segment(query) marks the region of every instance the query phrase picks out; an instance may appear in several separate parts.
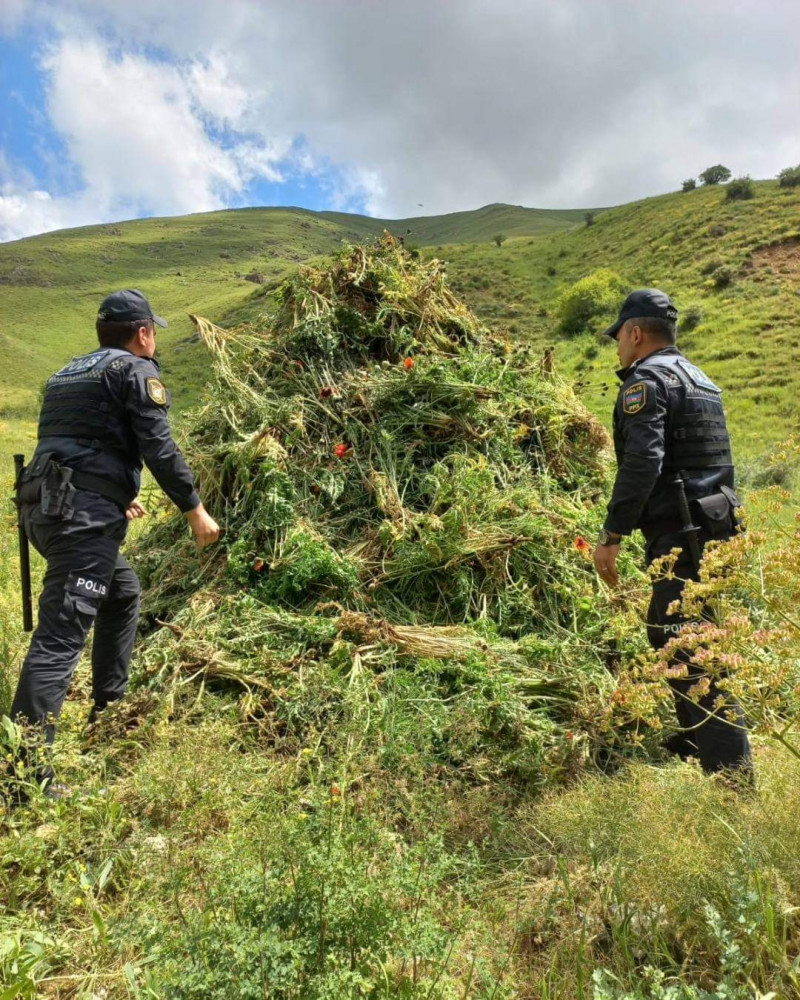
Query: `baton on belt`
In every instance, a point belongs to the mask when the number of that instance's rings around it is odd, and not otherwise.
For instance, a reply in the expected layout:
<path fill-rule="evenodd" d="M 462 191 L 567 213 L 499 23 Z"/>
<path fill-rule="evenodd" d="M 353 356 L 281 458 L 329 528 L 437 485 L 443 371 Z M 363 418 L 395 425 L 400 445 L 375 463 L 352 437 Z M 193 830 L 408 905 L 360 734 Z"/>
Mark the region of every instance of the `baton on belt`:
<path fill-rule="evenodd" d="M 682 533 L 686 539 L 687 545 L 695 570 L 699 573 L 702 556 L 698 539 L 699 526 L 693 525 L 687 497 L 684 478 L 682 473 L 678 473 L 675 480 L 675 485 L 677 492 L 678 505 L 682 526 Z"/>
<path fill-rule="evenodd" d="M 19 501 L 15 496 L 18 513 L 17 517 L 22 609 L 23 629 L 30 633 L 33 629 L 31 591 L 30 560 L 29 541 L 24 528 Z M 24 454 L 14 454 L 15 474 L 15 490 L 19 489 L 24 463 Z"/>

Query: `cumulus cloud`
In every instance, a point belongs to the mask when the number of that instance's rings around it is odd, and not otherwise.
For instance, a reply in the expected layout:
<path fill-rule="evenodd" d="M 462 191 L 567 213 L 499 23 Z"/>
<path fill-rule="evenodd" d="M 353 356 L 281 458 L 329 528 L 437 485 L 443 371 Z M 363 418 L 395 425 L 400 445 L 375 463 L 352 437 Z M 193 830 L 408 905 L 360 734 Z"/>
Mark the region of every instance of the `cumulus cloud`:
<path fill-rule="evenodd" d="M 500 201 L 547 207 L 599 206 L 677 188 L 681 180 L 720 160 L 739 173 L 765 177 L 800 159 L 800 6 L 792 0 L 723 2 L 719 0 L 638 0 L 461 0 L 457 3 L 293 0 L 172 0 L 139 0 L 135 6 L 110 0 L 36 1 L 26 11 L 61 37 L 49 60 L 51 117 L 90 188 L 109 212 L 125 202 L 147 212 L 177 212 L 221 205 L 242 195 L 251 179 L 307 175 L 329 192 L 331 207 L 362 206 L 373 215 L 397 216 L 452 211 Z M 141 137 L 151 173 L 140 162 L 120 166 L 104 147 L 98 123 L 113 130 L 119 120 Z M 14 0 L 19 23 L 23 0 Z"/>
<path fill-rule="evenodd" d="M 40 62 L 47 79 L 47 114 L 78 172 L 77 189 L 56 195 L 38 189 L 29 176 L 16 174 L 6 160 L 0 164 L 0 238 L 9 239 L 46 229 L 139 215 L 177 214 L 222 208 L 241 193 L 255 176 L 278 182 L 283 178 L 278 163 L 291 153 L 291 142 L 270 142 L 255 135 L 232 133 L 245 119 L 249 98 L 244 86 L 231 78 L 219 57 L 173 64 L 135 53 L 111 50 L 98 39 L 67 36 L 49 46 Z"/>

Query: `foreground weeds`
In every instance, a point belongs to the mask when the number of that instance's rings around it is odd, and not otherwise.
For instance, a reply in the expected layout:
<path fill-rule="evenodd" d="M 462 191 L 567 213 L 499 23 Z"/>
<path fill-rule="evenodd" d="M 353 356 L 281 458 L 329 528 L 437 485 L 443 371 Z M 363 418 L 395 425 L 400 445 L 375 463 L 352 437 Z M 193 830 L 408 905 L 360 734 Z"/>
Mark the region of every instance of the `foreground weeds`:
<path fill-rule="evenodd" d="M 70 777 L 85 794 L 55 806 L 35 794 L 29 805 L 6 814 L 0 844 L 3 901 L 1 971 L 14 996 L 191 998 L 376 996 L 441 997 L 712 997 L 791 996 L 798 985 L 796 909 L 800 898 L 796 821 L 800 800 L 797 764 L 778 747 L 758 753 L 759 796 L 744 800 L 688 765 L 633 765 L 613 777 L 584 778 L 571 789 L 538 800 L 442 779 L 410 760 L 398 781 L 355 743 L 356 719 L 345 714 L 336 745 L 284 754 L 261 746 L 224 700 L 206 693 L 201 699 L 154 711 L 104 774 L 105 747 L 86 748 L 75 724 L 62 739 Z"/>

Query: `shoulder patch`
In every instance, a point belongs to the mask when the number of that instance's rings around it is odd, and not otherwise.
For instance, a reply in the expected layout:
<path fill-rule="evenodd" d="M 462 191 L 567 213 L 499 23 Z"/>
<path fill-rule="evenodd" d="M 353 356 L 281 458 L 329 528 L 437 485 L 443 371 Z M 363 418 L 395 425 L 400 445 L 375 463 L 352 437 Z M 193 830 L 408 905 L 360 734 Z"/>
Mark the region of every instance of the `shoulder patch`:
<path fill-rule="evenodd" d="M 110 352 L 107 350 L 90 353 L 91 354 L 75 358 L 66 366 L 56 373 L 57 377 L 81 374 L 91 370 L 99 364 Z"/>
<path fill-rule="evenodd" d="M 687 361 L 686 359 L 681 358 L 676 362 L 686 374 L 695 386 L 704 389 L 719 393 L 722 391 L 701 369 Z"/>
<path fill-rule="evenodd" d="M 152 401 L 161 406 L 166 405 L 167 399 L 167 392 L 165 387 L 159 379 L 154 377 L 148 377 L 146 380 L 146 386 L 147 392 Z"/>
<path fill-rule="evenodd" d="M 632 415 L 640 411 L 645 405 L 647 401 L 647 387 L 645 383 L 639 382 L 627 388 L 623 393 L 622 406 L 624 414 Z"/>

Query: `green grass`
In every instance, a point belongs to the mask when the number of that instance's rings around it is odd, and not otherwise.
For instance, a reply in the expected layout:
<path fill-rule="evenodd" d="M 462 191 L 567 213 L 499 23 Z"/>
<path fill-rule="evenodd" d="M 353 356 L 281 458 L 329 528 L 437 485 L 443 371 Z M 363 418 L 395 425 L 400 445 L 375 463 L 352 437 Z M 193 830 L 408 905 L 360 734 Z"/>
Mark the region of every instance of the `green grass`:
<path fill-rule="evenodd" d="M 702 316 L 694 330 L 679 332 L 679 345 L 722 386 L 737 454 L 749 457 L 760 454 L 795 430 L 800 412 L 800 381 L 797 376 L 800 347 L 796 333 L 800 322 L 800 191 L 779 188 L 776 182 L 758 182 L 753 201 L 727 202 L 722 188 L 707 188 L 656 197 L 599 213 L 595 224 L 544 237 L 511 240 L 501 248 L 485 245 L 443 247 L 455 288 L 486 323 L 504 329 L 539 352 L 553 344 L 562 370 L 585 383 L 582 396 L 591 409 L 607 421 L 614 396 L 615 347 L 590 333 L 570 339 L 559 336 L 556 304 L 560 294 L 580 278 L 606 267 L 617 272 L 628 287 L 657 286 L 672 295 L 682 313 L 697 306 Z M 711 264 L 733 268 L 733 282 L 723 289 L 714 288 L 706 271 Z M 794 249 L 794 265 L 780 259 L 773 268 L 759 251 L 780 244 Z"/>
<path fill-rule="evenodd" d="M 85 797 L 55 806 L 34 793 L 30 806 L 0 817 L 0 996 L 82 999 L 203 1000 L 272 996 L 296 1000 L 363 996 L 487 1000 L 686 1000 L 800 996 L 800 887 L 796 827 L 800 799 L 797 763 L 779 746 L 756 740 L 759 797 L 742 799 L 688 765 L 632 765 L 608 777 L 592 771 L 579 733 L 565 787 L 542 798 L 525 788 L 433 766 L 444 746 L 487 753 L 471 699 L 490 697 L 454 670 L 457 700 L 433 689 L 425 669 L 374 669 L 339 640 L 319 663 L 277 662 L 273 690 L 232 697 L 215 681 L 179 683 L 161 700 L 147 686 L 155 670 L 170 676 L 181 656 L 225 670 L 227 656 L 270 657 L 270 649 L 248 638 L 244 616 L 227 619 L 232 639 L 219 650 L 205 621 L 226 625 L 224 606 L 198 600 L 191 612 L 201 624 L 196 633 L 166 630 L 137 655 L 133 698 L 90 740 L 83 731 L 91 695 L 86 662 L 81 665 L 61 722 L 58 751 L 62 776 L 85 789 Z M 608 266 L 629 286 L 657 284 L 703 315 L 681 343 L 724 387 L 737 450 L 758 470 L 761 452 L 796 428 L 798 410 L 795 368 L 800 304 L 790 251 L 768 268 L 758 250 L 800 234 L 800 193 L 761 182 L 752 201 L 726 203 L 721 189 L 666 196 L 602 212 L 588 229 L 568 217 L 565 231 L 520 233 L 486 209 L 489 219 L 424 220 L 408 239 L 447 259 L 456 286 L 486 322 L 529 344 L 534 355 L 554 344 L 560 369 L 585 382 L 584 398 L 607 418 L 614 390 L 600 390 L 614 368 L 614 354 L 589 331 L 570 340 L 557 335 L 557 297 L 581 277 Z M 200 399 L 207 360 L 190 334 L 189 310 L 228 323 L 261 310 L 264 289 L 235 276 L 256 267 L 272 282 L 303 259 L 319 256 L 382 225 L 374 220 L 283 210 L 256 210 L 138 222 L 53 234 L 0 247 L 1 453 L 30 449 L 38 388 L 46 374 L 93 343 L 93 311 L 109 287 L 140 286 L 173 324 L 162 341 L 167 379 L 180 409 Z M 0 539 L 0 711 L 7 707 L 27 637 L 20 632 L 13 515 L 5 501 Z M 709 261 L 734 269 L 732 285 L 715 291 L 704 271 Z M 500 249 L 489 242 L 496 230 L 511 237 Z M 0 474 L 3 498 L 11 492 L 7 474 Z M 209 564 L 193 556 L 192 575 Z"/>
<path fill-rule="evenodd" d="M 169 381 L 185 406 L 203 373 L 197 359 L 177 352 L 192 328 L 186 312 L 205 314 L 221 322 L 234 310 L 248 311 L 248 303 L 258 303 L 264 289 L 243 276 L 258 271 L 269 284 L 304 260 L 335 251 L 343 240 L 361 240 L 390 226 L 397 231 L 413 230 L 409 240 L 423 245 L 441 240 L 488 239 L 498 231 L 530 234 L 572 226 L 580 213 L 530 210 L 508 206 L 491 206 L 474 213 L 391 223 L 355 215 L 315 213 L 299 209 L 249 209 L 136 221 L 57 232 L 0 245 L 0 384 L 3 390 L 0 418 L 34 417 L 41 380 L 73 355 L 87 349 L 94 341 L 93 323 L 98 303 L 106 293 L 120 287 L 139 287 L 148 295 L 156 311 L 170 319 L 170 331 L 160 335 Z"/>
<path fill-rule="evenodd" d="M 385 229 L 404 237 L 409 245 L 426 246 L 457 243 L 490 243 L 498 233 L 507 238 L 550 234 L 582 224 L 584 220 L 585 210 L 565 210 L 533 209 L 502 204 L 491 204 L 476 210 L 452 213 L 440 216 L 430 216 L 396 220 L 366 219 L 341 213 L 323 212 L 321 216 L 347 227 L 351 219 L 358 218 L 359 231 L 379 234 Z"/>
<path fill-rule="evenodd" d="M 166 378 L 180 410 L 198 401 L 206 370 L 202 351 L 191 340 L 190 311 L 224 323 L 251 317 L 263 307 L 266 288 L 244 280 L 244 275 L 257 270 L 271 284 L 304 260 L 335 251 L 343 239 L 358 240 L 390 227 L 429 254 L 446 258 L 454 286 L 486 323 L 530 344 L 535 352 L 553 344 L 561 370 L 585 383 L 582 394 L 590 408 L 607 421 L 613 397 L 614 346 L 599 343 L 591 332 L 568 340 L 559 335 L 556 310 L 557 297 L 578 279 L 606 266 L 617 272 L 628 286 L 657 285 L 673 295 L 680 309 L 698 308 L 702 317 L 693 330 L 680 333 L 680 345 L 723 386 L 737 454 L 751 460 L 788 435 L 798 420 L 797 363 L 800 359 L 798 274 L 782 260 L 771 266 L 757 251 L 782 242 L 787 245 L 800 234 L 800 189 L 780 189 L 776 182 L 757 182 L 754 200 L 729 203 L 720 187 L 666 195 L 598 212 L 594 226 L 582 225 L 583 211 L 545 211 L 494 204 L 472 212 L 389 222 L 340 213 L 315 213 L 297 209 L 247 209 L 69 230 L 0 245 L 0 388 L 0 425 L 5 431 L 10 420 L 34 420 L 41 381 L 64 361 L 94 344 L 93 319 L 100 298 L 115 287 L 141 287 L 172 326 L 159 336 Z M 731 267 L 734 277 L 729 287 L 715 289 L 706 271 L 711 265 Z M 498 231 L 510 238 L 499 249 L 491 240 Z"/>

